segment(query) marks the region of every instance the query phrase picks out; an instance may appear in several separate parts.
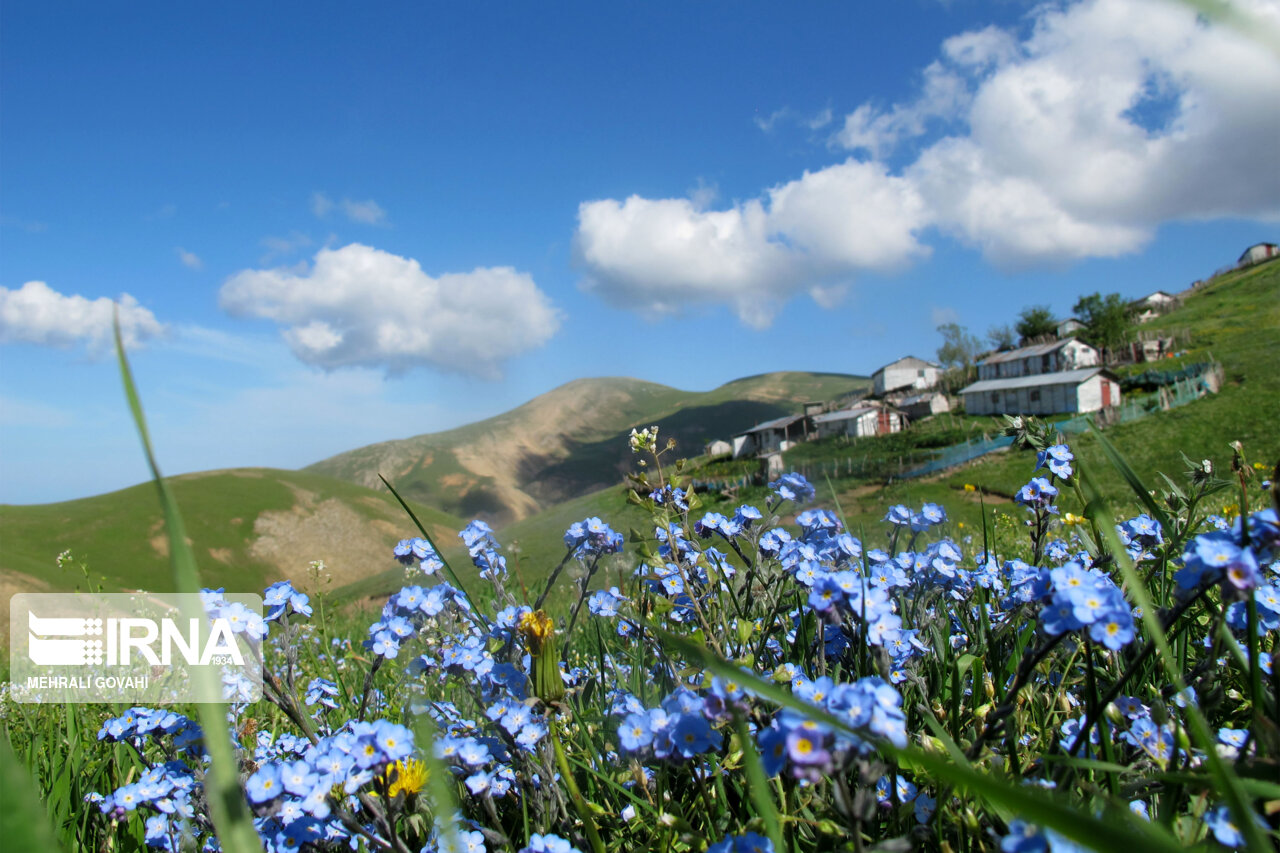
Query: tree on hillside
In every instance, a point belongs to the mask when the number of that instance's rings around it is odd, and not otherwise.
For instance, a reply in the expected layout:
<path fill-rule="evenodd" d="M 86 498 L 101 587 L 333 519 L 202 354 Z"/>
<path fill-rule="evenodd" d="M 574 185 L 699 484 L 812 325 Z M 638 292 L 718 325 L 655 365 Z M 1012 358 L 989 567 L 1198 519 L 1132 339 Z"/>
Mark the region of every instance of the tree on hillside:
<path fill-rule="evenodd" d="M 953 368 L 962 368 L 966 371 L 971 367 L 977 355 L 981 350 L 981 341 L 969 333 L 966 328 L 955 323 L 946 323 L 936 329 L 944 337 L 944 343 L 937 351 L 937 358 L 944 367 Z"/>
<path fill-rule="evenodd" d="M 1126 300 L 1119 293 L 1111 293 L 1104 296 L 1097 292 L 1079 298 L 1073 309 L 1074 313 L 1087 327 L 1080 337 L 1096 348 L 1110 350 L 1124 343 L 1132 322 L 1132 310 Z"/>
<path fill-rule="evenodd" d="M 987 337 L 988 343 L 995 349 L 1002 351 L 1013 349 L 1016 345 L 1017 335 L 1014 328 L 1006 324 L 998 326 L 993 326 L 988 330 Z"/>
<path fill-rule="evenodd" d="M 1049 306 L 1045 305 L 1033 305 L 1023 309 L 1015 326 L 1015 330 L 1023 341 L 1027 341 L 1048 335 L 1056 335 L 1057 323 Z"/>

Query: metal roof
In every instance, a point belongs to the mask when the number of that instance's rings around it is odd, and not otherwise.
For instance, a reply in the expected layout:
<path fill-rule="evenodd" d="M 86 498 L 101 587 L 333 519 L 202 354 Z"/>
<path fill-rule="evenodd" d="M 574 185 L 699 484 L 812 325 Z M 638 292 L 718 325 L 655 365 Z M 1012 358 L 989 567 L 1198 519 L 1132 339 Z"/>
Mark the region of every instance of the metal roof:
<path fill-rule="evenodd" d="M 794 423 L 804 419 L 805 415 L 793 415 L 779 418 L 761 423 L 739 434 L 741 435 L 773 429 L 784 429 Z"/>
<path fill-rule="evenodd" d="M 939 396 L 940 392 L 933 391 L 923 393 L 903 398 L 896 404 L 901 408 L 907 407 L 930 400 L 934 397 Z"/>
<path fill-rule="evenodd" d="M 1091 367 L 1070 371 L 1063 371 L 1001 379 L 978 381 L 962 389 L 961 394 L 977 393 L 1059 385 L 1077 385 L 1106 370 L 1102 367 Z M 1115 377 L 1107 370 L 1109 378 Z"/>
<path fill-rule="evenodd" d="M 1074 338 L 1067 339 L 1029 346 L 1002 353 L 996 353 L 982 360 L 979 364 L 986 365 L 1017 361 L 1026 358 L 1041 356 L 1054 352 L 1067 344 L 1077 340 Z"/>
<path fill-rule="evenodd" d="M 827 423 L 859 417 L 865 414 L 878 412 L 880 409 L 873 407 L 858 407 L 853 409 L 841 410 L 820 415 L 814 417 L 815 423 Z"/>
<path fill-rule="evenodd" d="M 920 366 L 931 367 L 940 369 L 940 365 L 926 360 L 920 359 L 912 355 L 908 355 L 881 367 L 872 374 L 883 372 L 889 368 L 904 364 L 911 364 L 911 366 Z"/>

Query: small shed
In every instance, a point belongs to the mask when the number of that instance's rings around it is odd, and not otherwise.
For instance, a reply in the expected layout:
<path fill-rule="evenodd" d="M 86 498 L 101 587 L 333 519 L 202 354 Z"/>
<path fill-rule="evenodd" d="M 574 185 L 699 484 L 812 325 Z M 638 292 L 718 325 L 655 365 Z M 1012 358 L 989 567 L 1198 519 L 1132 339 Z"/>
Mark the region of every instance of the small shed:
<path fill-rule="evenodd" d="M 1082 321 L 1074 317 L 1069 317 L 1059 322 L 1055 330 L 1056 337 L 1060 339 L 1065 339 L 1073 336 L 1082 331 L 1088 328 Z"/>
<path fill-rule="evenodd" d="M 707 457 L 714 458 L 731 455 L 733 451 L 733 445 L 727 441 L 718 439 L 710 442 L 704 447 L 704 452 Z"/>
<path fill-rule="evenodd" d="M 950 412 L 950 403 L 946 395 L 940 392 L 926 392 L 904 398 L 897 403 L 898 408 L 912 420 L 921 420 L 936 414 Z"/>
<path fill-rule="evenodd" d="M 1139 323 L 1145 323 L 1175 308 L 1180 302 L 1179 298 L 1159 290 L 1130 303 L 1134 313 L 1134 319 Z"/>
<path fill-rule="evenodd" d="M 813 419 L 819 438 L 826 438 L 835 436 L 864 437 L 898 432 L 902 430 L 905 420 L 901 412 L 885 407 L 864 406 L 822 414 Z"/>
<path fill-rule="evenodd" d="M 1246 249 L 1237 262 L 1237 266 L 1246 266 L 1262 262 L 1280 256 L 1280 248 L 1277 244 L 1264 242 L 1255 244 Z"/>
<path fill-rule="evenodd" d="M 1039 344 L 991 355 L 978 363 L 978 380 L 989 380 L 1004 379 L 1078 369 L 1100 364 L 1100 355 L 1096 349 L 1074 338 Z"/>
<path fill-rule="evenodd" d="M 881 396 L 898 389 L 925 389 L 934 387 L 938 382 L 943 371 L 940 365 L 911 356 L 906 356 L 876 370 L 872 375 L 874 395 Z"/>
<path fill-rule="evenodd" d="M 980 380 L 961 390 L 967 413 L 971 415 L 1041 415 L 1090 412 L 1118 405 L 1121 395 L 1118 378 L 1102 366 L 1082 369 L 999 379 Z"/>
<path fill-rule="evenodd" d="M 784 451 L 795 444 L 808 439 L 812 430 L 812 419 L 802 415 L 791 415 L 764 422 L 734 436 L 732 450 L 735 459 Z"/>

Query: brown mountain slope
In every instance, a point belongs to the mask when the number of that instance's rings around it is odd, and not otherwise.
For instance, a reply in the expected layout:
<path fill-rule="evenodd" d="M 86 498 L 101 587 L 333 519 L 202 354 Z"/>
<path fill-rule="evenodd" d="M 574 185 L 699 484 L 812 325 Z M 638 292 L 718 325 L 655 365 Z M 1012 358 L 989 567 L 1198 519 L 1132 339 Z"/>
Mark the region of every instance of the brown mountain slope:
<path fill-rule="evenodd" d="M 618 481 L 629 457 L 625 439 L 632 427 L 659 424 L 664 437 L 676 438 L 681 455 L 697 455 L 707 440 L 729 436 L 764 420 L 798 411 L 803 401 L 835 398 L 867 384 L 867 379 L 846 374 L 771 373 L 737 380 L 709 392 L 689 392 L 630 378 L 580 379 L 559 387 L 499 416 L 453 430 L 376 444 L 350 451 L 312 465 L 307 470 L 378 488 L 380 473 L 408 497 L 458 515 L 482 517 L 499 524 L 523 518 L 556 503 Z"/>

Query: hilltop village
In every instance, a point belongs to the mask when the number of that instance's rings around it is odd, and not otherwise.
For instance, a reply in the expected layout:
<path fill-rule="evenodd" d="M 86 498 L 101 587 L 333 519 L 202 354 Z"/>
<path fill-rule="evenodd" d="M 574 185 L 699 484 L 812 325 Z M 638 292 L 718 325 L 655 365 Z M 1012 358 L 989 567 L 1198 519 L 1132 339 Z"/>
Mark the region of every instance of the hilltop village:
<path fill-rule="evenodd" d="M 799 412 L 752 425 L 726 439 L 711 440 L 704 449 L 707 459 L 759 459 L 765 476 L 783 470 L 782 453 L 804 442 L 840 438 L 847 441 L 902 432 L 911 425 L 944 414 L 979 416 L 1028 415 L 1051 418 L 1092 415 L 1099 424 L 1115 423 L 1219 390 L 1222 368 L 1209 362 L 1174 371 L 1159 371 L 1160 363 L 1177 357 L 1190 346 L 1185 334 L 1161 329 L 1158 320 L 1218 275 L 1280 258 L 1280 246 L 1261 242 L 1246 249 L 1237 262 L 1175 294 L 1160 289 L 1129 302 L 1114 294 L 1085 296 L 1076 305 L 1077 316 L 1055 319 L 1043 305 L 1024 309 L 1015 327 L 997 327 L 988 333 L 989 348 L 955 323 L 939 327 L 946 341 L 933 361 L 908 354 L 874 370 L 869 389 L 836 400 L 806 402 Z M 1127 391 L 1154 393 L 1154 399 L 1125 408 Z"/>

